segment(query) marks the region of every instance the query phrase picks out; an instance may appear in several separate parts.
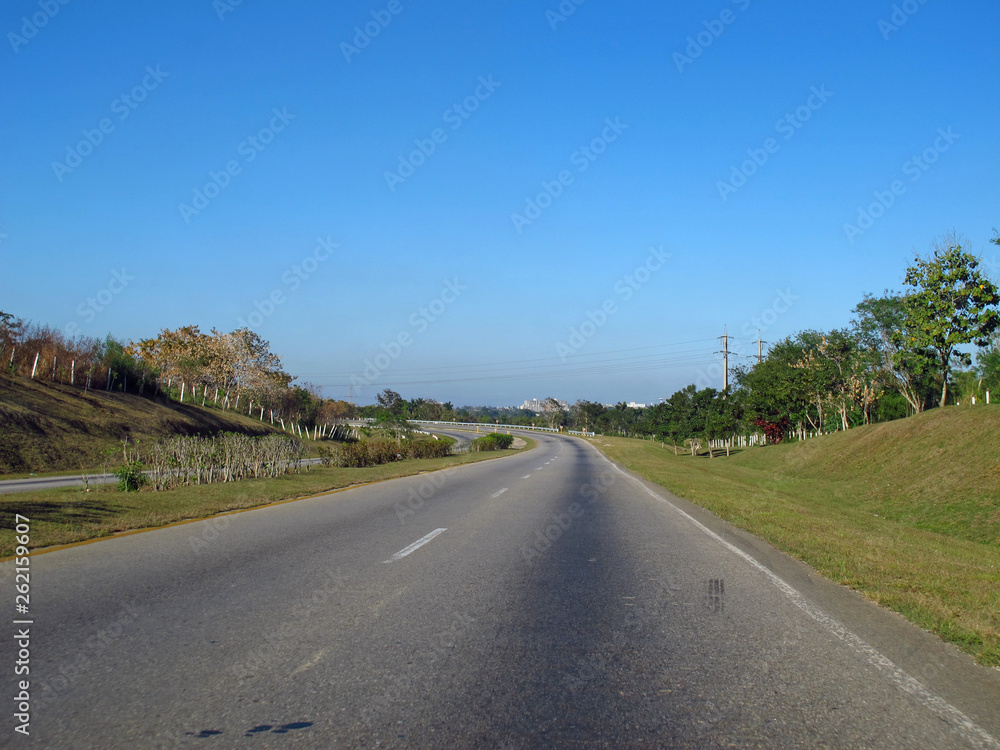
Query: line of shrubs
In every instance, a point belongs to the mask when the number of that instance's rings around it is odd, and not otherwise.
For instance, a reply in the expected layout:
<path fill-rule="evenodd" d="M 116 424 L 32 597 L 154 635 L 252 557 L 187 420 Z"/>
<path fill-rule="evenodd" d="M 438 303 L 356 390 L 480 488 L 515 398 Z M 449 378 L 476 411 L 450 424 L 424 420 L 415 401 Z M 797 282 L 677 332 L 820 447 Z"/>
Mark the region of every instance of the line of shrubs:
<path fill-rule="evenodd" d="M 393 461 L 407 459 L 425 459 L 445 457 L 451 454 L 453 441 L 445 440 L 422 440 L 418 441 L 408 440 L 403 445 L 390 440 L 377 439 L 343 444 L 328 450 L 321 448 L 320 453 L 323 464 L 340 467 L 359 468 L 389 463 Z"/>
<path fill-rule="evenodd" d="M 471 445 L 473 452 L 492 451 L 501 450 L 510 448 L 515 438 L 511 435 L 502 433 L 491 433 L 480 438 L 473 440 Z"/>

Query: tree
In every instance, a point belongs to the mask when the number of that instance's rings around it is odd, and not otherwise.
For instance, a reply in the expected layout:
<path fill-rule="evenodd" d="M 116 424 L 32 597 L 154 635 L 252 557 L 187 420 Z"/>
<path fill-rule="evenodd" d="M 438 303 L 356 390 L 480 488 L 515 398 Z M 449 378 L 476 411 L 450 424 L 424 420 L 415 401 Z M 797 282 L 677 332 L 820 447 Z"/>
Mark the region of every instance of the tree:
<path fill-rule="evenodd" d="M 911 341 L 903 342 L 903 331 L 893 333 L 897 344 L 916 349 L 930 349 L 935 352 L 941 384 L 940 406 L 944 406 L 947 400 L 949 375 L 953 364 L 970 364 L 969 356 L 957 351 L 956 346 L 971 343 L 987 347 L 991 333 L 1000 328 L 1000 314 L 994 309 L 1000 300 L 996 286 L 979 270 L 980 260 L 954 243 L 936 249 L 930 258 L 916 257 L 915 264 L 907 269 L 905 283 L 912 288 L 903 299 Z"/>
<path fill-rule="evenodd" d="M 980 352 L 977 358 L 978 374 L 981 381 L 983 390 L 988 391 L 1000 398 L 1000 335 L 994 339 L 992 346 Z"/>
<path fill-rule="evenodd" d="M 546 413 L 546 419 L 549 423 L 549 427 L 560 427 L 566 423 L 567 415 L 561 403 L 553 397 L 548 397 L 544 402 Z"/>
<path fill-rule="evenodd" d="M 340 400 L 329 400 L 324 402 L 320 408 L 318 417 L 320 421 L 329 422 L 350 419 L 356 416 L 357 409 L 354 405 L 346 401 Z"/>
<path fill-rule="evenodd" d="M 935 359 L 932 351 L 925 348 L 915 348 L 909 345 L 911 341 L 915 341 L 915 335 L 909 331 L 907 315 L 901 295 L 886 290 L 883 297 L 875 297 L 869 294 L 852 310 L 857 317 L 852 322 L 853 334 L 863 355 L 870 359 L 871 367 L 881 369 L 886 381 L 905 399 L 915 413 L 923 412 L 932 388 L 932 375 L 935 368 Z"/>
<path fill-rule="evenodd" d="M 20 338 L 24 328 L 23 321 L 14 317 L 13 315 L 0 311 L 0 351 L 5 353 L 9 350 L 13 350 Z"/>
<path fill-rule="evenodd" d="M 379 393 L 376 398 L 379 406 L 393 416 L 400 417 L 403 413 L 406 403 L 400 394 L 388 388 Z"/>
<path fill-rule="evenodd" d="M 574 406 L 574 410 L 579 424 L 584 431 L 594 431 L 599 419 L 606 411 L 605 407 L 599 403 L 583 400 L 579 400 Z"/>
<path fill-rule="evenodd" d="M 763 361 L 752 366 L 735 368 L 735 382 L 742 392 L 746 412 L 745 419 L 749 423 L 758 418 L 777 423 L 786 418 L 801 429 L 805 429 L 807 423 L 814 429 L 823 429 L 822 406 L 822 392 L 818 390 L 807 369 L 794 366 L 803 361 L 805 352 L 815 348 L 821 337 L 817 332 L 803 332 L 794 337 L 789 337 L 778 342 L 772 347 Z"/>

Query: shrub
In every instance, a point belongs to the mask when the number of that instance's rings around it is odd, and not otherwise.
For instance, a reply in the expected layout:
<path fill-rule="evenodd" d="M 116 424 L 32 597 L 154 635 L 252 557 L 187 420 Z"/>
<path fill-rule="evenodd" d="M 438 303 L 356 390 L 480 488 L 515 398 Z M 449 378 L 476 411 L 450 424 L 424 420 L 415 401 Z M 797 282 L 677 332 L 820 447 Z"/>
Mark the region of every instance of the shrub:
<path fill-rule="evenodd" d="M 452 442 L 429 440 L 423 440 L 419 441 L 410 441 L 405 449 L 405 457 L 417 459 L 425 459 L 445 457 L 451 454 Z"/>
<path fill-rule="evenodd" d="M 504 450 L 511 447 L 514 439 L 512 435 L 501 433 L 492 433 L 472 441 L 472 449 L 474 452 Z"/>
<path fill-rule="evenodd" d="M 142 462 L 135 460 L 126 463 L 113 473 L 118 479 L 118 489 L 123 492 L 127 492 L 138 491 L 142 486 L 146 484 L 147 478 L 142 471 Z"/>
<path fill-rule="evenodd" d="M 400 458 L 400 450 L 394 442 L 386 440 L 372 440 L 342 445 L 336 451 L 332 460 L 339 467 L 359 468 L 388 463 Z"/>
<path fill-rule="evenodd" d="M 446 440 L 435 441 L 431 440 L 407 441 L 398 446 L 395 441 L 380 439 L 345 444 L 335 448 L 329 456 L 329 462 L 339 467 L 360 468 L 388 463 L 405 458 L 424 459 L 444 457 L 449 455 L 454 441 Z M 323 455 L 324 464 L 328 459 Z"/>

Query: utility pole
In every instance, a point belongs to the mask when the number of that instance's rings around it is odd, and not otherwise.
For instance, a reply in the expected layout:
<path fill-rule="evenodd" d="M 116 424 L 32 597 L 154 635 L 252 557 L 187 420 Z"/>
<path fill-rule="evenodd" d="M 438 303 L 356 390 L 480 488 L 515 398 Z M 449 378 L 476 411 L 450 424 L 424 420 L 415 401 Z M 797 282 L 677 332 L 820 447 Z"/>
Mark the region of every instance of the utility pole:
<path fill-rule="evenodd" d="M 723 378 L 723 394 L 728 393 L 728 357 L 730 353 L 728 349 L 728 332 L 727 327 L 724 327 L 724 332 L 723 336 L 719 337 L 721 339 L 723 348 L 721 352 L 716 352 L 723 354 L 724 369 Z"/>
<path fill-rule="evenodd" d="M 762 344 L 767 342 L 761 341 L 761 334 L 759 329 L 758 331 L 758 364 L 760 364 L 763 358 L 762 353 Z"/>

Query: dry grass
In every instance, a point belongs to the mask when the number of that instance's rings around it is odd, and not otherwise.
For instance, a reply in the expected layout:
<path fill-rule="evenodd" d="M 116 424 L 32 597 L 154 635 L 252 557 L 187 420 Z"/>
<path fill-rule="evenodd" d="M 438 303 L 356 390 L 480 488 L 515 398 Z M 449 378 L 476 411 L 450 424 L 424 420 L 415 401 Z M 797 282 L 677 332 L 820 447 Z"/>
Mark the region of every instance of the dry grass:
<path fill-rule="evenodd" d="M 121 439 L 141 440 L 155 436 L 209 434 L 227 431 L 261 435 L 275 431 L 272 426 L 231 411 L 165 401 L 155 401 L 133 395 L 92 391 L 0 374 L 0 475 L 19 476 L 31 473 L 100 468 L 105 459 L 101 452 L 110 451 L 120 459 Z M 110 467 L 118 466 L 113 459 L 106 464 Z"/>

